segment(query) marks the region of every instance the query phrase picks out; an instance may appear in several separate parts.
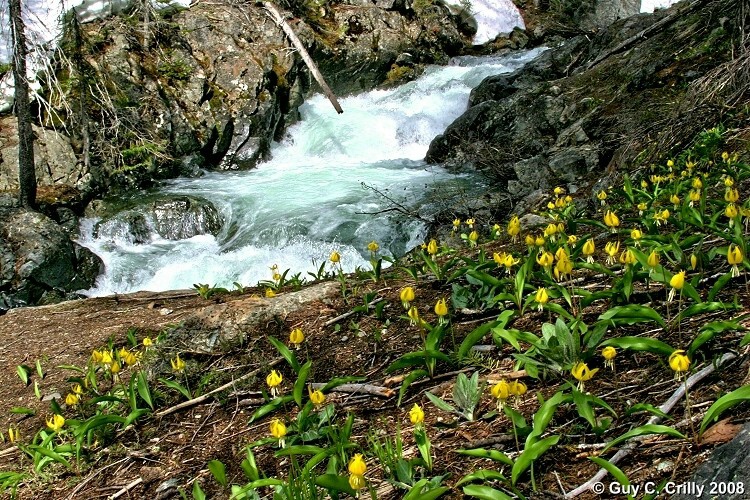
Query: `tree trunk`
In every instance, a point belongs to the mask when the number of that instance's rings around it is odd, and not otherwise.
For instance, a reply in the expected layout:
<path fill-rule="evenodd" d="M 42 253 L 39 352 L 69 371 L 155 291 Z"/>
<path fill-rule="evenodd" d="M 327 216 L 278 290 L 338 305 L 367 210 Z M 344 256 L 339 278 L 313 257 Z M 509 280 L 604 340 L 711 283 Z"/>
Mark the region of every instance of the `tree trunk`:
<path fill-rule="evenodd" d="M 19 201 L 22 207 L 36 208 L 36 177 L 33 146 L 33 135 L 31 113 L 29 101 L 29 88 L 26 71 L 26 57 L 27 51 L 24 25 L 21 15 L 21 0 L 9 0 L 9 10 L 13 44 L 13 55 L 12 66 L 15 85 L 15 111 L 18 123 L 18 137 Z"/>

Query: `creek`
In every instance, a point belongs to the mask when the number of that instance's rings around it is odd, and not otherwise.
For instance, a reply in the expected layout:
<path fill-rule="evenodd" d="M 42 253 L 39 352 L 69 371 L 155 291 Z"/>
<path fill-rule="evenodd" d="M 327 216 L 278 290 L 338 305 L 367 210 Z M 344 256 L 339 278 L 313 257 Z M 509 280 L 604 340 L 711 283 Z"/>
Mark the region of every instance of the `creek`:
<path fill-rule="evenodd" d="M 156 291 L 189 288 L 198 283 L 229 287 L 235 282 L 248 286 L 270 278 L 272 264 L 291 274 L 313 272 L 336 250 L 340 253 L 344 271 L 352 272 L 357 266 L 370 269 L 368 243 L 377 240 L 384 255 L 402 255 L 424 241 L 431 217 L 452 202 L 481 193 L 481 178 L 455 174 L 422 161 L 430 142 L 466 109 L 470 90 L 490 75 L 513 71 L 538 55 L 543 48 L 497 56 L 455 58 L 450 65 L 430 67 L 420 78 L 392 89 L 370 91 L 340 99 L 344 113 L 338 116 L 324 96 L 314 95 L 300 108 L 301 120 L 290 128 L 284 140 L 272 146 L 272 159 L 247 172 L 210 172 L 198 178 L 180 178 L 162 184 L 156 193 L 140 194 L 122 202 L 138 209 L 139 196 L 186 196 L 207 200 L 215 207 L 224 223 L 216 234 L 200 234 L 184 239 L 165 239 L 154 228 L 154 220 L 145 212 L 146 236 L 135 239 L 128 224 L 116 218 L 104 224 L 98 218 L 83 219 L 79 241 L 103 258 L 106 269 L 88 295 L 100 295 L 146 290 Z M 404 210 L 420 217 L 405 216 Z"/>

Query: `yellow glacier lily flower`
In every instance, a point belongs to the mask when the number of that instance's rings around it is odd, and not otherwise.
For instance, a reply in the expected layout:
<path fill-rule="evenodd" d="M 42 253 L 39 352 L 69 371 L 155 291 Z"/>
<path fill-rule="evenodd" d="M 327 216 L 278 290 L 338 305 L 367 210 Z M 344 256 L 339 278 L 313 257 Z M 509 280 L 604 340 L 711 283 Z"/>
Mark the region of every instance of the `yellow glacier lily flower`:
<path fill-rule="evenodd" d="M 742 251 L 740 247 L 734 244 L 730 244 L 727 251 L 727 259 L 728 263 L 732 266 L 731 271 L 731 277 L 738 277 L 740 273 L 738 265 L 743 262 L 744 258 Z"/>
<path fill-rule="evenodd" d="M 684 287 L 685 281 L 685 271 L 681 271 L 678 273 L 674 274 L 669 283 L 671 287 L 668 298 L 668 301 L 671 302 L 674 298 L 676 291 L 680 290 Z"/>
<path fill-rule="evenodd" d="M 299 348 L 300 344 L 304 341 L 305 337 L 303 331 L 299 328 L 294 328 L 290 333 L 289 341 L 295 348 Z"/>
<path fill-rule="evenodd" d="M 364 476 L 367 470 L 367 466 L 362 454 L 356 453 L 350 460 L 348 464 L 348 470 L 350 474 L 361 476 Z"/>
<path fill-rule="evenodd" d="M 311 385 L 308 388 L 309 397 L 312 403 L 316 406 L 322 405 L 325 401 L 326 397 L 320 390 L 313 390 Z"/>
<path fill-rule="evenodd" d="M 572 376 L 579 382 L 578 387 L 579 391 L 583 392 L 584 388 L 584 382 L 591 380 L 598 371 L 598 367 L 592 370 L 588 367 L 586 363 L 580 361 L 575 364 L 571 370 Z"/>
<path fill-rule="evenodd" d="M 419 405 L 415 403 L 411 410 L 410 409 L 409 414 L 410 421 L 414 426 L 419 426 L 423 424 L 425 415 L 423 410 Z"/>
<path fill-rule="evenodd" d="M 51 418 L 46 420 L 46 425 L 54 432 L 58 432 L 65 424 L 65 418 L 58 414 L 54 414 Z"/>
<path fill-rule="evenodd" d="M 409 306 L 411 302 L 415 299 L 415 291 L 410 285 L 401 289 L 400 294 L 400 299 L 404 308 L 404 309 L 408 310 L 410 306 Z"/>
<path fill-rule="evenodd" d="M 180 358 L 179 353 L 176 357 L 170 360 L 171 365 L 173 372 L 177 373 L 181 373 L 185 368 L 185 362 Z"/>
<path fill-rule="evenodd" d="M 602 349 L 602 355 L 605 360 L 604 366 L 614 370 L 614 360 L 617 354 L 617 349 L 611 346 L 607 346 Z"/>
<path fill-rule="evenodd" d="M 279 387 L 283 380 L 283 376 L 276 370 L 272 370 L 266 377 L 266 382 L 271 390 L 271 396 L 276 397 L 279 393 Z"/>
<path fill-rule="evenodd" d="M 676 350 L 669 356 L 668 361 L 670 368 L 676 373 L 676 377 L 683 373 L 688 371 L 691 362 L 689 358 L 685 354 L 685 350 Z"/>

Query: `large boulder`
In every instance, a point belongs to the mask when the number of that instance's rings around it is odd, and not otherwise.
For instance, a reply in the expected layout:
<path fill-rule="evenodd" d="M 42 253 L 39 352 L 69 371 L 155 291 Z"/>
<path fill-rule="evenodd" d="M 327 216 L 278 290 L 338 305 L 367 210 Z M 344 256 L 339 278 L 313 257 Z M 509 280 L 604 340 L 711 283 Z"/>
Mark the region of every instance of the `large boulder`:
<path fill-rule="evenodd" d="M 132 244 L 141 244 L 150 242 L 154 236 L 172 240 L 186 239 L 199 235 L 217 235 L 223 227 L 223 218 L 212 203 L 202 198 L 180 195 L 158 195 L 154 197 L 141 197 L 124 205 L 120 204 L 100 208 L 101 219 L 97 224 L 94 231 L 97 238 L 126 241 Z"/>
<path fill-rule="evenodd" d="M 0 207 L 0 297 L 0 309 L 21 305 L 33 305 L 50 296 L 65 298 L 74 291 L 92 287 L 97 277 L 103 270 L 103 262 L 87 249 L 73 242 L 63 228 L 41 213 L 20 208 Z"/>

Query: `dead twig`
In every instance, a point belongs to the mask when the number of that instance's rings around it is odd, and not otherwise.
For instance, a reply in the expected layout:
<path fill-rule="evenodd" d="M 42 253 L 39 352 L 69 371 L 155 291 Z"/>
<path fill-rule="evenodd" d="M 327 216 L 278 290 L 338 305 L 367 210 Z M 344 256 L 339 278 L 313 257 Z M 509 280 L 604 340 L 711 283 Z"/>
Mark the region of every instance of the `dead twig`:
<path fill-rule="evenodd" d="M 117 492 L 109 497 L 109 500 L 114 500 L 119 497 L 128 493 L 128 491 L 135 487 L 143 482 L 143 478 L 140 477 L 128 484 Z"/>
<path fill-rule="evenodd" d="M 388 398 L 395 396 L 395 390 L 385 387 L 368 384 L 343 384 L 332 389 L 331 392 L 338 392 L 359 394 L 360 393 L 368 394 Z M 311 385 L 313 389 L 318 390 L 323 388 L 326 384 L 320 383 L 313 383 Z"/>
<path fill-rule="evenodd" d="M 232 387 L 237 383 L 257 375 L 266 366 L 252 371 L 219 387 L 216 388 L 200 396 L 178 404 L 156 413 L 155 416 L 162 417 L 174 413 L 183 409 L 191 407 L 201 403 L 211 398 L 211 396 Z M 277 358 L 269 363 L 267 367 L 271 367 L 281 362 L 284 358 Z"/>

